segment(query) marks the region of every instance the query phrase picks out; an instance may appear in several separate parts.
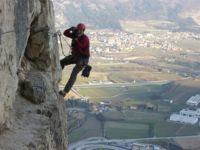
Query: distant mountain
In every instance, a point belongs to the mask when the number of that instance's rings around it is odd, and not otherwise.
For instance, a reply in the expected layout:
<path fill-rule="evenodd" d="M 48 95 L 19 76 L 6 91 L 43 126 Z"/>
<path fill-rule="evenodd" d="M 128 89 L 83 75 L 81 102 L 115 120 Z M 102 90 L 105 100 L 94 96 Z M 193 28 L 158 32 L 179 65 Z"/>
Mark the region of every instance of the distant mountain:
<path fill-rule="evenodd" d="M 63 27 L 73 25 L 79 22 L 85 22 L 91 26 L 102 28 L 108 28 L 119 29 L 121 28 L 120 21 L 123 20 L 166 20 L 174 22 L 178 25 L 180 30 L 186 30 L 192 25 L 200 25 L 200 0 L 72 0 L 53 0 L 56 14 L 56 21 L 57 19 L 56 25 L 59 27 Z"/>

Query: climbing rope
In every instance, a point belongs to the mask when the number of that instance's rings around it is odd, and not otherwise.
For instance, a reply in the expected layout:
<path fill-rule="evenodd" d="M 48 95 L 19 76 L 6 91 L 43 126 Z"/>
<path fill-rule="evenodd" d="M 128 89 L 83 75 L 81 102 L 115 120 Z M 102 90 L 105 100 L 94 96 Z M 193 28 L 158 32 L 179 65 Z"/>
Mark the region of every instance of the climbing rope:
<path fill-rule="evenodd" d="M 58 31 L 56 32 L 58 36 L 60 41 L 60 45 L 62 52 L 63 56 L 66 56 L 64 53 L 62 42 L 61 37 L 62 35 L 60 31 Z"/>
<path fill-rule="evenodd" d="M 47 32 L 49 36 L 56 37 L 57 37 L 57 35 L 59 36 L 60 44 L 62 52 L 63 55 L 66 56 L 64 53 L 63 45 L 62 43 L 62 39 L 64 40 L 70 49 L 71 49 L 71 47 L 67 40 L 66 40 L 60 31 L 59 29 L 57 32 L 52 32 L 48 30 L 50 30 L 48 26 L 43 27 L 39 28 L 35 28 L 33 25 L 32 27 L 26 28 L 26 30 L 30 30 L 34 28 L 36 29 L 32 31 L 36 33 L 41 32 Z M 2 29 L 0 29 L 0 45 L 1 43 L 1 38 L 3 35 L 11 33 L 16 32 L 14 29 L 12 30 L 7 31 L 3 32 L 2 33 Z M 43 72 L 52 72 L 52 70 L 50 71 L 44 70 L 40 70 Z M 55 69 L 57 70 L 53 70 L 56 71 L 60 71 L 60 69 Z M 26 58 L 28 59 L 27 56 Z M 70 54 L 70 51 L 69 52 Z"/>
<path fill-rule="evenodd" d="M 41 32 L 45 32 L 45 31 L 47 32 L 49 36 L 56 37 L 58 35 L 59 37 L 60 45 L 62 52 L 63 55 L 66 56 L 64 52 L 62 41 L 62 39 L 66 42 L 70 49 L 71 49 L 71 46 L 70 45 L 64 37 L 63 37 L 61 32 L 60 31 L 59 29 L 58 31 L 54 33 L 49 31 L 49 27 L 47 26 L 39 28 L 38 29 L 33 26 L 25 29 L 28 30 L 36 28 L 34 29 L 36 30 L 32 30 L 36 33 Z M 11 30 L 3 32 L 2 31 L 0 28 L 0 45 L 1 43 L 1 39 L 3 38 L 1 38 L 3 35 L 11 33 L 16 32 L 15 30 Z"/>
<path fill-rule="evenodd" d="M 7 32 L 2 32 L 1 28 L 0 31 L 0 36 L 2 36 L 2 35 L 10 33 L 15 32 L 15 30 L 5 31 Z"/>
<path fill-rule="evenodd" d="M 71 49 L 71 46 L 68 42 L 64 37 L 60 31 L 59 29 L 56 33 L 59 37 L 60 45 L 62 52 L 63 55 L 66 56 L 64 53 L 62 41 L 62 38 L 64 40 L 70 49 Z M 70 54 L 70 51 L 69 52 Z"/>
<path fill-rule="evenodd" d="M 62 34 L 62 37 L 67 44 L 70 49 L 71 47 L 71 46 L 68 42 L 64 37 Z"/>
<path fill-rule="evenodd" d="M 44 26 L 46 27 L 37 28 L 39 29 L 36 28 L 38 30 L 34 30 L 35 33 L 41 32 L 45 32 L 45 29 L 49 36 L 50 35 L 54 37 L 56 37 L 58 34 L 60 42 L 63 53 L 64 54 L 62 42 L 61 38 L 62 39 L 65 41 L 69 48 L 71 48 L 71 47 L 67 40 L 65 39 L 59 29 L 58 31 L 54 33 L 49 31 L 50 30 L 48 26 Z M 1 40 L 1 36 L 7 34 L 12 33 L 17 31 L 13 30 L 15 29 L 7 31 L 3 32 L 2 31 L 1 27 L 0 30 L 0 38 Z M 25 29 L 28 30 L 35 28 L 36 27 L 33 26 Z"/>
<path fill-rule="evenodd" d="M 1 43 L 2 37 L 3 35 L 11 33 L 16 32 L 15 30 L 11 30 L 4 32 L 3 33 L 1 28 L 0 30 L 0 45 Z"/>

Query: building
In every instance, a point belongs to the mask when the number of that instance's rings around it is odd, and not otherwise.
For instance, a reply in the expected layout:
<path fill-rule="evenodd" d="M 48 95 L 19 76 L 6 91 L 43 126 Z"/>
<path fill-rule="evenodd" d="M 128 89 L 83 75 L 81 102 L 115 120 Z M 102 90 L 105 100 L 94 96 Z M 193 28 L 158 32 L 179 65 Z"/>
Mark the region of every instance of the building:
<path fill-rule="evenodd" d="M 103 101 L 99 103 L 101 106 L 111 106 L 111 102 L 109 101 Z"/>
<path fill-rule="evenodd" d="M 186 116 L 198 118 L 200 119 L 200 109 L 198 108 L 197 110 L 183 109 L 180 111 L 180 114 Z"/>
<path fill-rule="evenodd" d="M 161 150 L 159 147 L 151 144 L 146 144 L 138 143 L 134 143 L 132 147 L 132 150 Z"/>
<path fill-rule="evenodd" d="M 198 118 L 194 117 L 187 116 L 179 114 L 172 114 L 170 117 L 170 121 L 178 122 L 188 124 L 194 125 L 195 124 L 198 122 Z"/>
<path fill-rule="evenodd" d="M 200 102 L 200 95 L 198 94 L 194 96 L 193 96 L 189 99 L 187 100 L 186 104 L 192 106 L 198 106 L 198 105 Z"/>

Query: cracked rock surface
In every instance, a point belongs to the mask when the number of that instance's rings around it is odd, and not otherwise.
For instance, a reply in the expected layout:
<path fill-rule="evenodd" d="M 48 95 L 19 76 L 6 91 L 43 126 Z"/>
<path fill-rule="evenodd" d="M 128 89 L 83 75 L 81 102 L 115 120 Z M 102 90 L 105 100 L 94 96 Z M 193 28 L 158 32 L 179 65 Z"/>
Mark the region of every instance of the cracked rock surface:
<path fill-rule="evenodd" d="M 59 57 L 57 41 L 57 37 L 53 36 L 55 32 L 54 23 L 54 16 L 53 5 L 50 0 L 1 0 L 0 4 L 0 82 L 0 150 L 67 150 L 66 117 L 65 108 L 63 99 L 58 95 L 58 86 L 61 76 L 61 70 L 59 61 Z"/>

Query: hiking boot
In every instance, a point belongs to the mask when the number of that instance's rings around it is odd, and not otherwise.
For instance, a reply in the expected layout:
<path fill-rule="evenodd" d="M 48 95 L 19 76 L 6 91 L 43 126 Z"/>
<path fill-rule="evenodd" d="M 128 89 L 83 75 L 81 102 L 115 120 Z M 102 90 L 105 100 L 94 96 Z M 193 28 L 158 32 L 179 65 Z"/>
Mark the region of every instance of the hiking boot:
<path fill-rule="evenodd" d="M 61 90 L 60 92 L 59 90 L 59 94 L 64 97 L 65 97 L 66 93 L 66 92 Z"/>

